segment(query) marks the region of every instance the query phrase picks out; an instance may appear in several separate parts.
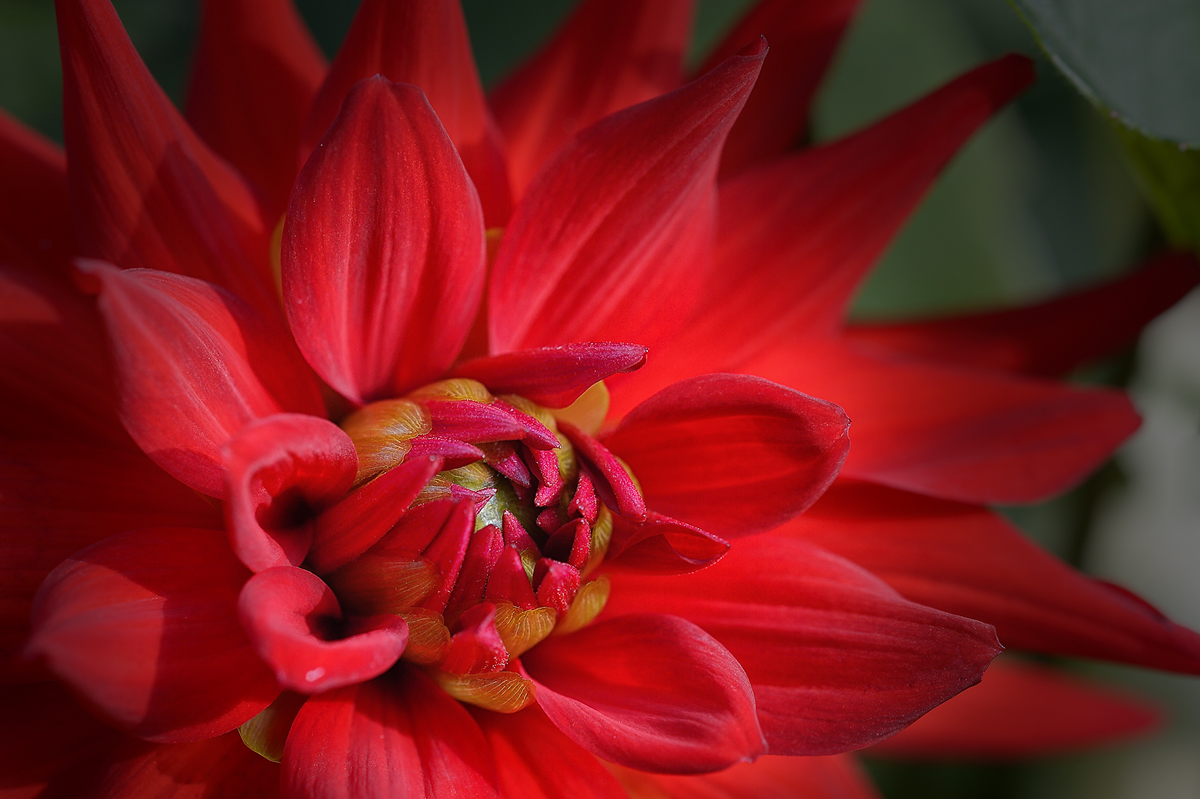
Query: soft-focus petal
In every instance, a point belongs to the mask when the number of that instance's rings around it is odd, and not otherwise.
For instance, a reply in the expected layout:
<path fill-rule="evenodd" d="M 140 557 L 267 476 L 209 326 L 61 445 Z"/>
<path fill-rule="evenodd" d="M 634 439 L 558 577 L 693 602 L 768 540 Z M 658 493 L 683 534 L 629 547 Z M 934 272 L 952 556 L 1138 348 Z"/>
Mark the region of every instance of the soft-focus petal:
<path fill-rule="evenodd" d="M 214 738 L 184 744 L 158 744 L 130 741 L 119 749 L 101 771 L 92 798 L 97 799 L 198 799 L 210 797 L 225 799 L 271 799 L 279 795 L 280 768 L 249 749 L 235 732 Z"/>
<path fill-rule="evenodd" d="M 31 266 L 45 265 L 64 270 L 76 249 L 71 223 L 65 158 L 62 149 L 0 110 L 0 184 L 6 188 L 0 195 L 0 261 Z"/>
<path fill-rule="evenodd" d="M 676 89 L 682 82 L 682 63 L 692 22 L 693 0 L 587 0 L 579 5 L 552 39 L 539 52 L 491 93 L 491 103 L 506 141 L 511 180 L 518 195 L 528 186 L 542 164 L 573 134 L 612 113 Z M 725 55 L 730 56 L 757 36 L 751 36 Z"/>
<path fill-rule="evenodd" d="M 302 171 L 292 196 L 283 234 L 282 263 L 284 297 L 293 332 L 310 365 L 335 389 L 357 403 L 380 398 L 432 381 L 455 359 L 467 335 L 482 292 L 484 273 L 484 232 L 478 197 L 445 131 L 418 88 L 377 77 L 357 83 L 331 129 Z"/>
<path fill-rule="evenodd" d="M 511 210 L 511 199 L 499 132 L 491 117 L 476 70 L 463 14 L 456 0 L 365 0 L 361 5 L 316 100 L 304 132 L 304 157 L 326 133 L 355 82 L 378 74 L 394 82 L 412 84 L 422 90 L 461 157 L 464 166 L 478 192 L 488 226 L 503 226 Z"/>
<path fill-rule="evenodd" d="M 903 728 L 926 711 L 976 682 L 1000 649 L 991 626 L 905 601 L 884 583 L 854 565 L 805 542 L 761 535 L 738 543 L 724 559 L 709 569 L 670 580 L 618 572 L 611 574 L 613 588 L 604 614 L 618 614 L 646 607 L 680 616 L 701 626 L 729 649 L 744 667 L 753 687 L 759 716 L 771 753 L 795 755 L 833 754 L 869 745 Z"/>
<path fill-rule="evenodd" d="M 680 382 L 656 394 L 631 411 L 604 443 L 634 471 L 648 507 L 726 537 L 749 535 L 775 527 L 809 507 L 832 482 L 849 449 L 848 420 L 839 407 L 759 378 L 737 375 L 709 375 Z"/>
<path fill-rule="evenodd" d="M 617 772 L 632 799 L 880 799 L 868 776 L 851 755 L 822 757 L 788 757 L 766 756 L 750 764 L 739 764 L 719 773 L 693 776 L 653 775 L 624 770 Z"/>
<path fill-rule="evenodd" d="M 458 702 L 450 698 L 419 670 L 406 668 L 384 678 L 314 696 L 307 701 L 292 726 L 283 757 L 283 795 L 300 799 L 440 799 L 446 795 L 466 799 L 496 799 L 495 771 L 490 750 L 477 723 Z"/>
<path fill-rule="evenodd" d="M 272 674 L 260 663 L 237 618 L 237 595 L 250 573 L 229 553 L 224 534 L 215 531 L 177 528 L 151 528 L 115 535 L 72 556 L 46 578 L 35 601 L 29 654 L 43 657 L 51 669 L 115 725 L 150 741 L 181 742 L 211 737 L 234 729 L 270 704 L 278 692 Z"/>
<path fill-rule="evenodd" d="M 150 457 L 180 481 L 211 496 L 222 497 L 225 490 L 220 448 L 248 422 L 288 409 L 323 415 L 323 405 L 310 375 L 281 326 L 264 321 L 236 297 L 217 286 L 186 277 L 148 270 L 120 270 L 95 260 L 79 266 L 100 285 L 100 309 L 108 327 L 119 386 L 121 418 L 127 430 Z"/>
<path fill-rule="evenodd" d="M 325 61 L 290 0 L 205 0 L 186 106 L 187 119 L 210 146 L 237 167 L 258 190 L 263 199 L 269 222 L 284 211 L 298 167 L 301 128 L 325 73 Z"/>
<path fill-rule="evenodd" d="M 1084 576 L 1030 542 L 1001 517 L 981 507 L 948 502 L 871 485 L 839 482 L 806 514 L 787 525 L 787 532 L 818 544 L 870 570 L 911 600 L 993 624 L 1003 645 L 1042 652 L 1099 658 L 1194 674 L 1200 673 L 1200 635 L 1175 624 L 1149 605 L 1122 589 Z"/>
<path fill-rule="evenodd" d="M 751 89 L 767 49 L 762 40 L 703 77 L 679 90 L 602 119 L 572 138 L 543 169 L 517 207 L 498 249 L 489 288 L 488 313 L 491 352 L 498 353 L 575 341 L 636 341 L 652 345 L 683 322 L 704 276 L 715 213 L 715 171 L 723 139 Z"/>
<path fill-rule="evenodd" d="M 632 768 L 671 773 L 697 773 L 722 768 L 764 754 L 765 747 L 755 714 L 755 699 L 741 666 L 717 641 L 692 624 L 669 615 L 635 615 L 599 622 L 572 634 L 548 639 L 523 656 L 523 664 L 536 682 L 536 701 L 565 736 L 598 756 Z"/>
<path fill-rule="evenodd" d="M 875 747 L 871 752 L 909 758 L 995 760 L 1056 755 L 1101 746 L 1144 733 L 1156 726 L 1161 714 L 1146 702 L 1041 666 L 1001 658 L 988 670 L 981 683 L 938 707 L 894 737 Z"/>
<path fill-rule="evenodd" d="M 648 349 L 635 344 L 606 343 L 568 344 L 476 358 L 458 365 L 452 370 L 455 376 L 472 378 L 483 383 L 495 394 L 517 394 L 549 408 L 565 408 L 577 399 L 593 384 L 614 374 L 635 371 L 645 363 Z"/>

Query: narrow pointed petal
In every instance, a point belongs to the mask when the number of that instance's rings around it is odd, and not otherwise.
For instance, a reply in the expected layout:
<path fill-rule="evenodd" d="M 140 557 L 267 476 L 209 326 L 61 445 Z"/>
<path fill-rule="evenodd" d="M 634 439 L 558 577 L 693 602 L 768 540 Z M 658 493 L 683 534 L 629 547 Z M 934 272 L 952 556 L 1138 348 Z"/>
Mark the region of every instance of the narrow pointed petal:
<path fill-rule="evenodd" d="M 536 699 L 541 708 L 567 737 L 599 757 L 633 768 L 670 773 L 694 773 L 719 769 L 764 754 L 765 747 L 755 714 L 755 699 L 741 666 L 717 641 L 686 620 L 663 615 L 636 615 L 599 622 L 569 635 L 552 637 L 524 655 L 522 663 L 537 683 Z"/>
<path fill-rule="evenodd" d="M 70 163 L 70 194 L 78 243 L 84 255 L 106 259 L 122 267 L 154 268 L 220 283 L 265 312 L 278 306 L 268 260 L 269 229 L 264 225 L 256 199 L 242 177 L 200 141 L 150 75 L 133 48 L 108 0 L 57 0 L 56 5 L 64 75 L 64 137 Z"/>
<path fill-rule="evenodd" d="M 31 266 L 50 266 L 64 273 L 72 256 L 77 252 L 73 234 L 68 196 L 66 162 L 62 149 L 0 110 L 0 182 L 6 189 L 0 196 L 0 261 Z"/>
<path fill-rule="evenodd" d="M 1130 275 L 1106 284 L 1026 307 L 909 323 L 848 326 L 844 333 L 848 341 L 890 352 L 950 364 L 982 367 L 1050 377 L 1060 376 L 1081 365 L 1131 346 L 1146 324 L 1175 303 L 1200 282 L 1200 266 L 1193 254 L 1176 252 L 1157 255 Z"/>
<path fill-rule="evenodd" d="M 450 698 L 418 669 L 403 669 L 388 677 L 310 697 L 296 718 L 284 750 L 282 794 L 310 799 L 359 799 L 363 797 L 396 797 L 400 799 L 438 799 L 447 795 L 464 799 L 498 799 L 492 755 L 480 728 L 460 703 Z"/>
<path fill-rule="evenodd" d="M 618 515 L 613 517 L 613 532 L 605 556 L 605 566 L 647 574 L 671 575 L 687 573 L 710 566 L 726 554 L 730 547 L 728 542 L 708 532 L 658 513 L 649 512 L 645 521 L 634 521 Z"/>
<path fill-rule="evenodd" d="M 222 532 L 179 528 L 152 528 L 117 534 L 72 556 L 47 577 L 34 601 L 33 635 L 26 651 L 45 660 L 48 666 L 112 724 L 142 738 L 164 742 L 182 742 L 211 737 L 234 729 L 269 705 L 278 692 L 273 675 L 260 663 L 237 617 L 237 595 L 250 573 L 231 555 Z"/>
<path fill-rule="evenodd" d="M 647 509 L 641 490 L 621 461 L 603 444 L 567 422 L 559 422 L 559 429 L 574 447 L 581 467 L 589 473 L 589 479 L 598 494 L 610 508 L 622 515 L 635 520 L 646 518 Z"/>
<path fill-rule="evenodd" d="M 220 450 L 246 423 L 287 409 L 323 415 L 323 404 L 309 372 L 297 356 L 283 328 L 264 322 L 247 306 L 222 288 L 193 279 L 149 270 L 120 270 L 101 262 L 80 262 L 80 269 L 100 284 L 100 309 L 108 328 L 120 389 L 120 417 L 132 437 L 151 458 L 180 481 L 210 496 L 223 497 L 225 489 Z"/>
<path fill-rule="evenodd" d="M 648 507 L 728 538 L 770 530 L 808 508 L 832 482 L 849 449 L 849 420 L 839 407 L 759 378 L 737 375 L 709 375 L 676 383 L 633 409 L 604 443 L 631 468 L 638 479 Z"/>
<path fill-rule="evenodd" d="M 519 197 L 543 164 L 571 135 L 608 115 L 676 89 L 683 83 L 682 66 L 692 22 L 694 0 L 588 0 L 580 4 L 546 46 L 491 93 L 491 104 L 506 142 L 511 180 Z M 725 55 L 735 55 L 738 47 Z M 756 37 L 750 36 L 739 47 Z"/>
<path fill-rule="evenodd" d="M 648 349 L 636 344 L 605 343 L 568 344 L 476 358 L 458 365 L 451 371 L 454 376 L 475 379 L 486 385 L 493 394 L 517 394 L 543 406 L 553 408 L 566 408 L 595 383 L 615 374 L 635 371 L 645 363 Z"/>
<path fill-rule="evenodd" d="M 207 501 L 166 474 L 136 449 L 116 450 L 61 443 L 47 450 L 41 443 L 25 442 L 0 446 L 0 675 L 23 671 L 21 664 L 9 662 L 28 637 L 33 597 L 46 574 L 74 553 L 115 533 L 146 527 L 181 526 L 221 529 L 220 514 Z"/>
<path fill-rule="evenodd" d="M 1200 634 L 1175 624 L 1149 605 L 1125 590 L 1084 576 L 1029 541 L 1002 518 L 982 507 L 947 502 L 872 485 L 839 482 L 804 516 L 788 524 L 786 530 L 857 563 L 882 578 L 908 599 L 993 624 L 1005 646 L 1057 654 L 1097 658 L 1192 674 L 1200 674 Z"/>
<path fill-rule="evenodd" d="M 1042 666 L 1001 658 L 985 674 L 982 682 L 930 712 L 907 729 L 871 750 L 875 754 L 920 759 L 1004 760 L 1059 755 L 1114 743 L 1148 732 L 1159 724 L 1161 713 L 1144 701 Z"/>
<path fill-rule="evenodd" d="M 617 572 L 611 574 L 613 589 L 603 613 L 615 615 L 647 606 L 688 619 L 711 634 L 742 663 L 753 687 L 760 722 L 772 753 L 792 755 L 834 754 L 867 746 L 900 730 L 927 711 L 976 682 L 1000 649 L 991 626 L 909 602 L 876 578 L 851 563 L 807 543 L 770 536 L 745 540 L 711 568 L 671 580 Z"/>
<path fill-rule="evenodd" d="M 1079 388 L 1048 381 L 977 370 L 938 366 L 896 357 L 874 356 L 840 344 L 812 342 L 778 350 L 748 364 L 746 370 L 838 403 L 853 421 L 854 443 L 841 472 L 843 476 L 960 501 L 1013 504 L 1042 500 L 1074 486 L 1098 466 L 1138 427 L 1139 419 L 1125 394 L 1112 390 Z"/>
<path fill-rule="evenodd" d="M 313 538 L 313 523 L 318 513 L 341 499 L 352 485 L 358 467 L 352 440 L 339 428 L 324 418 L 294 414 L 280 414 L 249 423 L 222 450 L 228 501 L 225 509 L 230 542 L 235 555 L 255 573 L 278 566 L 297 565 L 304 561 Z"/>
<path fill-rule="evenodd" d="M 402 618 L 388 614 L 367 619 L 353 619 L 344 625 L 341 609 L 331 589 L 318 577 L 305 569 L 283 566 L 258 572 L 242 587 L 238 603 L 239 617 L 259 656 L 274 672 L 281 687 L 306 694 L 313 694 L 363 682 L 381 675 L 398 661 L 408 640 L 408 628 Z M 344 637 L 331 637 L 337 631 L 347 633 Z"/>
<path fill-rule="evenodd" d="M 127 741 L 103 768 L 91 797 L 98 799 L 189 799 L 194 796 L 212 796 L 224 799 L 261 799 L 278 795 L 281 768 L 246 747 L 236 732 L 214 738 L 183 744 L 157 744 Z"/>
<path fill-rule="evenodd" d="M 500 135 L 488 108 L 478 76 L 463 15 L 458 3 L 453 0 L 364 0 L 317 97 L 304 130 L 304 154 L 305 158 L 327 131 L 355 82 L 378 74 L 394 82 L 414 85 L 424 93 L 462 160 L 466 170 L 478 191 L 488 227 L 504 226 L 511 210 L 511 197 Z"/>
<path fill-rule="evenodd" d="M 761 41 L 702 78 L 674 92 L 602 119 L 570 140 L 544 168 L 519 204 L 499 246 L 491 277 L 488 303 L 491 352 L 498 353 L 575 341 L 637 341 L 652 345 L 679 326 L 696 296 L 707 265 L 715 211 L 715 171 L 722 142 L 753 85 L 767 49 Z"/>
<path fill-rule="evenodd" d="M 332 128 L 303 169 L 294 190 L 283 234 L 282 263 L 285 304 L 296 340 L 312 367 L 335 389 L 356 403 L 394 395 L 436 379 L 455 359 L 467 335 L 482 292 L 484 272 L 484 230 L 478 198 L 445 131 L 419 89 L 376 77 L 355 85 Z"/>
<path fill-rule="evenodd" d="M 702 75 L 758 36 L 767 36 L 772 49 L 756 87 L 732 131 L 722 154 L 721 175 L 725 176 L 784 152 L 797 144 L 806 135 L 813 97 L 846 27 L 855 15 L 861 0 L 763 0 L 756 4 L 723 39 L 699 70 Z"/>
<path fill-rule="evenodd" d="M 691 776 L 661 775 L 619 771 L 618 775 L 633 797 L 661 799 L 881 799 L 865 771 L 852 755 L 794 758 L 767 755 L 751 764 L 739 764 L 719 773 Z"/>
<path fill-rule="evenodd" d="M 205 0 L 202 7 L 200 34 L 187 95 L 186 115 L 195 130 L 212 148 L 238 169 L 262 196 L 268 223 L 283 213 L 298 168 L 301 129 L 326 71 L 324 58 L 290 0 Z"/>
<path fill-rule="evenodd" d="M 501 799 L 517 799 L 629 799 L 620 784 L 595 756 L 578 746 L 555 727 L 539 708 L 529 708 L 514 714 L 479 712 L 472 713 L 482 728 L 495 755 Z"/>

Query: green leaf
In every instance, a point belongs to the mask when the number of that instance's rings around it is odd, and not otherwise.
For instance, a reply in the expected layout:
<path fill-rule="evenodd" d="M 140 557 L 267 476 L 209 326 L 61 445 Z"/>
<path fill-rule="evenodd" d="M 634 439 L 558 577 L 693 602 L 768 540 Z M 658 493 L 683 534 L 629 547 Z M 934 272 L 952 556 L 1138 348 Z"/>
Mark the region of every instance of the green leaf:
<path fill-rule="evenodd" d="M 1174 246 L 1200 252 L 1200 151 L 1184 148 L 1172 142 L 1157 141 L 1117 124 L 1115 128 L 1135 169 L 1139 181 L 1170 243 Z"/>

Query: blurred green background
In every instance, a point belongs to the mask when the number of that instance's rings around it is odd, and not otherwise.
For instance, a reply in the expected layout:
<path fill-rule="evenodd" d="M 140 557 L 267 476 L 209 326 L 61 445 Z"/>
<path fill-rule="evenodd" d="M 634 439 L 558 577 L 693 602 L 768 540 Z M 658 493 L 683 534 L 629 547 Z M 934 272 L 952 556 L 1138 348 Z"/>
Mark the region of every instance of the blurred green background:
<path fill-rule="evenodd" d="M 900 318 L 1029 302 L 1122 273 L 1163 241 L 1141 198 L 1111 128 L 1039 53 L 1031 35 L 1004 0 L 869 0 L 843 46 L 818 99 L 812 134 L 820 142 L 852 130 L 934 88 L 962 71 L 1005 52 L 1018 51 L 1038 58 L 1039 83 L 972 141 L 948 169 L 862 290 L 853 312 L 860 318 Z M 1200 312 L 1195 297 L 1150 334 L 1138 359 L 1127 355 L 1088 371 L 1081 379 L 1133 385 L 1148 423 L 1119 459 L 1073 494 L 1042 506 L 1006 510 L 1029 534 L 1064 557 L 1129 585 L 1184 623 L 1200 627 L 1200 591 L 1192 572 L 1200 559 L 1200 502 L 1195 498 L 1200 462 L 1196 420 L 1200 405 Z M 1036 797 L 1107 799 L 1200 797 L 1200 687 L 1187 679 L 1090 664 L 1069 665 L 1148 692 L 1169 709 L 1168 728 L 1145 741 L 1086 755 L 1016 764 L 918 765 L 874 761 L 871 770 L 888 799 Z M 52 137 L 61 139 L 61 81 L 52 4 L 46 0 L 0 0 L 0 106 Z M 492 83 L 551 33 L 573 4 L 568 0 L 464 1 L 483 80 Z M 178 101 L 186 78 L 198 7 L 187 0 L 115 0 L 115 5 L 141 55 L 170 95 Z M 296 0 L 322 47 L 332 55 L 348 26 L 356 4 L 331 0 Z M 747 3 L 743 0 L 699 0 L 695 53 L 703 52 Z"/>

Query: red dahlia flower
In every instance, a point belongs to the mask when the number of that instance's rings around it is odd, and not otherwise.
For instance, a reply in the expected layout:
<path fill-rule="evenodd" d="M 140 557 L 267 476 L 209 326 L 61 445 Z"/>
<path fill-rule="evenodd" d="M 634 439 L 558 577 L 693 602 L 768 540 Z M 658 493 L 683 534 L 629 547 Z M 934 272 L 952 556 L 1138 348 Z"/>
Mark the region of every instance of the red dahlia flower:
<path fill-rule="evenodd" d="M 1198 672 L 1200 640 L 1125 593 L 1079 576 L 1030 545 L 979 503 L 1036 500 L 1076 483 L 1136 426 L 1124 396 L 1046 380 L 1123 342 L 1195 282 L 1194 264 L 1167 257 L 1119 285 L 1022 311 L 893 327 L 845 327 L 842 313 L 855 286 L 946 160 L 980 123 L 1032 79 L 1028 61 L 1014 56 L 983 66 L 854 137 L 793 153 L 813 88 L 855 3 L 761 2 L 689 84 L 680 79 L 690 2 L 585 2 L 548 47 L 485 101 L 454 3 L 366 0 L 328 73 L 286 1 L 209 0 L 186 123 L 149 78 L 106 0 L 59 0 L 67 155 L 4 120 L 0 165 L 10 192 L 0 217 L 4 296 L 3 637 L 6 687 L 2 796 L 659 796 L 871 794 L 846 760 L 760 755 L 832 755 L 877 743 L 981 678 L 999 644 Z M 897 750 L 1007 751 L 1078 744 L 1145 725 L 1140 708 L 1013 666 L 895 740 Z M 1013 696 L 1064 712 L 1034 740 L 1025 735 Z"/>

